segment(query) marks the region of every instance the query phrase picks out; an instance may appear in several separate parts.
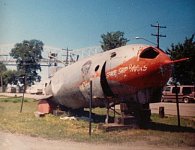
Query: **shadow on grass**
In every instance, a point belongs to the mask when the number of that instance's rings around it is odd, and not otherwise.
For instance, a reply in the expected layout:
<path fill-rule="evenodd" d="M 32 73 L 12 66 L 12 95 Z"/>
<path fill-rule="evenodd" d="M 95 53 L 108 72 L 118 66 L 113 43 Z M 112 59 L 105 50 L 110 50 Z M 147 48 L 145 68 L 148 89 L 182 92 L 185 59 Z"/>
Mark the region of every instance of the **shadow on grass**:
<path fill-rule="evenodd" d="M 157 131 L 172 132 L 180 132 L 195 133 L 195 129 L 191 127 L 186 127 L 182 126 L 178 127 L 177 125 L 169 125 L 164 123 L 150 122 L 149 123 L 142 125 L 141 126 L 142 130 L 143 129 L 149 130 L 148 129 Z M 92 114 L 92 117 L 94 121 L 94 123 L 105 123 L 106 115 Z M 114 121 L 114 117 L 111 117 L 110 115 L 109 119 L 111 122 Z"/>
<path fill-rule="evenodd" d="M 148 122 L 150 123 L 140 125 L 141 130 L 142 129 L 146 129 L 147 131 L 147 129 L 159 131 L 172 132 L 184 132 L 195 133 L 195 129 L 191 127 L 186 127 L 182 126 L 178 127 L 177 125 L 169 125 L 164 123 L 160 123 L 154 122 L 150 121 L 152 122 Z M 92 120 L 93 118 L 93 123 L 102 124 L 100 123 L 105 123 L 106 115 L 102 115 L 94 113 L 92 113 L 91 116 Z M 75 111 L 74 110 L 69 113 L 74 116 L 80 117 L 84 116 L 85 117 L 89 117 L 89 111 L 82 111 L 84 110 L 78 111 L 79 110 Z M 113 116 L 109 116 L 109 122 L 114 122 L 114 118 Z"/>
<path fill-rule="evenodd" d="M 92 114 L 93 122 L 96 123 L 105 123 L 106 115 Z M 114 117 L 109 116 L 109 120 L 110 122 L 114 122 Z"/>
<path fill-rule="evenodd" d="M 96 114 L 97 113 L 93 113 L 92 112 L 91 117 L 93 121 L 93 123 L 98 123 L 96 124 L 101 123 L 105 123 L 106 115 Z M 89 111 L 85 111 L 79 114 L 76 114 L 76 116 L 80 116 L 80 117 L 84 116 L 85 117 L 89 117 Z M 109 120 L 110 122 L 114 122 L 114 117 L 113 116 L 109 116 Z"/>
<path fill-rule="evenodd" d="M 91 115 L 91 119 L 92 118 L 94 123 L 105 123 L 106 115 L 99 115 L 101 114 L 92 113 Z M 88 111 L 84 111 L 81 116 L 88 117 L 89 117 L 89 112 Z M 109 116 L 109 120 L 111 118 L 113 120 L 115 119 L 113 117 Z"/>
<path fill-rule="evenodd" d="M 191 127 L 186 127 L 182 126 L 178 127 L 177 125 L 171 125 L 160 123 L 155 122 L 151 122 L 145 127 L 142 128 L 145 129 L 149 129 L 158 131 L 173 132 L 184 132 L 195 133 L 195 129 Z"/>

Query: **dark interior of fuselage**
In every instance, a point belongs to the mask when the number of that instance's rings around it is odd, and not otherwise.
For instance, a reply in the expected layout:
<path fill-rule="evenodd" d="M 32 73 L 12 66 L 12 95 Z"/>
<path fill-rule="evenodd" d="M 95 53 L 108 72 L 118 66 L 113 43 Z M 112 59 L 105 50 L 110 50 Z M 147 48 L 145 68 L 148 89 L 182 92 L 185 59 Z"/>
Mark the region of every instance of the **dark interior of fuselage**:
<path fill-rule="evenodd" d="M 104 93 L 105 97 L 113 97 L 114 95 L 108 83 L 106 76 L 105 70 L 106 66 L 106 62 L 105 62 L 102 68 L 100 78 L 100 84 L 101 82 L 102 89 Z"/>
<path fill-rule="evenodd" d="M 143 49 L 143 53 L 142 51 L 139 57 L 142 58 L 152 59 L 156 58 L 159 54 L 160 53 L 153 48 L 154 47 L 148 47 L 150 48 L 146 48 L 144 51 Z"/>

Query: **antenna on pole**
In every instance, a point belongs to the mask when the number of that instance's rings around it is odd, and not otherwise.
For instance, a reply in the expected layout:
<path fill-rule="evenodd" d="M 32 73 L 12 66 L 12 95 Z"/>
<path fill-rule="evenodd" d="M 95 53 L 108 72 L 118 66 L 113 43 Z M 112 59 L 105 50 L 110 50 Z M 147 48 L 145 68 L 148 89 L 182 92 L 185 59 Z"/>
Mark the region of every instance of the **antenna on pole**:
<path fill-rule="evenodd" d="M 159 47 L 159 38 L 162 37 L 166 37 L 166 35 L 161 35 L 160 32 L 160 28 L 166 28 L 166 26 L 160 26 L 158 22 L 157 21 L 157 25 L 152 25 L 151 23 L 151 27 L 153 27 L 157 28 L 157 34 L 151 34 L 152 36 L 156 36 L 157 40 L 157 45 L 156 43 L 158 49 Z"/>

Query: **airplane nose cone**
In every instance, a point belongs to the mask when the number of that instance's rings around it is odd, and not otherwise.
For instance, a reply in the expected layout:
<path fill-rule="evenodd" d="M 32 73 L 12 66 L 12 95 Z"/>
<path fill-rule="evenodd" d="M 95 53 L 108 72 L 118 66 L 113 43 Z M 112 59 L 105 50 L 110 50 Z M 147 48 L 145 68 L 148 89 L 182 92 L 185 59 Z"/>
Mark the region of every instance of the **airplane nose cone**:
<path fill-rule="evenodd" d="M 155 87 L 161 87 L 165 85 L 170 77 L 172 72 L 172 63 L 169 62 L 172 62 L 170 58 L 162 51 L 158 49 L 151 47 L 149 47 L 141 52 L 139 56 L 138 66 L 144 66 L 146 69 L 141 72 L 137 72 L 136 76 L 135 77 L 133 81 L 132 79 L 131 83 L 129 81 L 129 85 L 133 83 L 134 86 L 139 86 L 140 88 Z"/>
<path fill-rule="evenodd" d="M 164 86 L 167 82 L 169 78 L 170 78 L 172 73 L 172 69 L 173 65 L 172 66 L 171 59 L 163 52 L 159 52 L 159 54 L 155 61 L 155 63 L 154 63 L 150 66 L 151 72 L 149 70 L 151 78 L 150 81 L 151 86 Z"/>
<path fill-rule="evenodd" d="M 143 61 L 148 64 L 148 72 L 146 72 L 146 74 L 150 74 L 150 76 L 154 79 L 150 79 L 153 80 L 157 83 L 155 84 L 165 84 L 168 79 L 166 79 L 170 77 L 172 69 L 172 66 L 171 59 L 167 56 L 168 55 L 161 50 L 153 47 L 148 47 L 141 52 L 139 56 L 142 60 Z"/>
<path fill-rule="evenodd" d="M 116 82 L 119 83 L 123 85 L 127 85 L 130 87 L 135 87 L 138 89 L 150 88 L 155 87 L 160 87 L 164 86 L 170 77 L 172 72 L 172 62 L 170 58 L 162 50 L 152 47 L 146 47 L 145 49 L 141 49 L 136 56 L 131 58 L 127 61 L 123 63 L 115 68 L 112 69 L 107 72 L 107 78 L 109 82 L 110 86 L 111 84 Z"/>

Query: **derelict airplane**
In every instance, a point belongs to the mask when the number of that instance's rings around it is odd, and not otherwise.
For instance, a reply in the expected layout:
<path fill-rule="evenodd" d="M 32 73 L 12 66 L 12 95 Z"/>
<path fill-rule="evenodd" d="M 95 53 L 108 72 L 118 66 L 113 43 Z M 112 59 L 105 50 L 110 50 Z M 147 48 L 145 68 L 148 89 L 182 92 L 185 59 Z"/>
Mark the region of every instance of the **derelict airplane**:
<path fill-rule="evenodd" d="M 90 81 L 92 81 L 92 88 L 93 98 L 92 103 L 93 107 L 99 107 L 103 106 L 107 108 L 107 104 L 126 104 L 127 109 L 126 113 L 131 115 L 131 111 L 140 111 L 144 113 L 145 110 L 150 112 L 149 103 L 160 101 L 162 88 L 167 82 L 171 75 L 173 63 L 185 60 L 184 59 L 173 61 L 161 50 L 153 46 L 138 44 L 132 44 L 104 52 L 85 58 L 63 68 L 55 73 L 53 77 L 45 84 L 45 95 L 43 99 L 47 101 L 49 105 L 52 102 L 65 106 L 67 108 L 74 109 L 85 108 L 89 107 L 90 93 Z M 41 106 L 38 111 L 42 111 Z"/>

